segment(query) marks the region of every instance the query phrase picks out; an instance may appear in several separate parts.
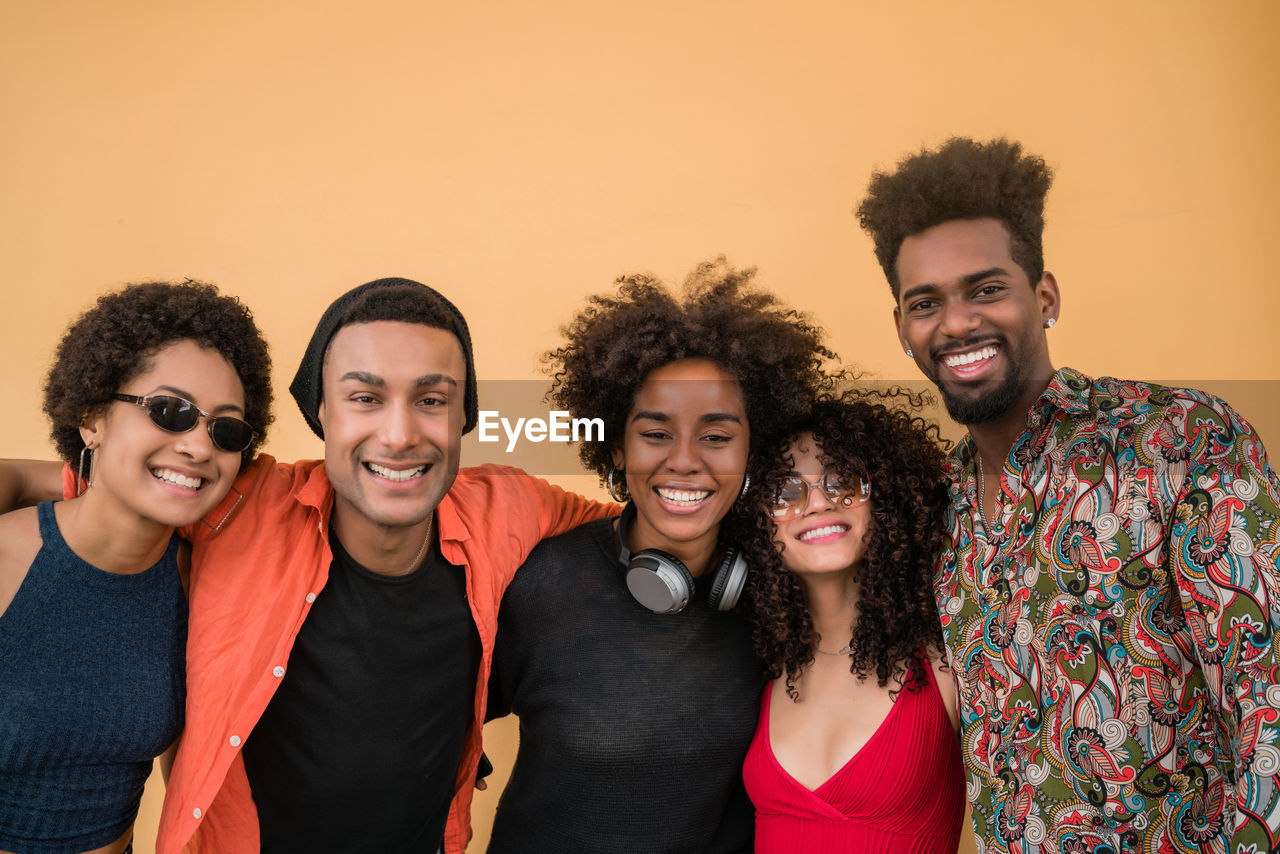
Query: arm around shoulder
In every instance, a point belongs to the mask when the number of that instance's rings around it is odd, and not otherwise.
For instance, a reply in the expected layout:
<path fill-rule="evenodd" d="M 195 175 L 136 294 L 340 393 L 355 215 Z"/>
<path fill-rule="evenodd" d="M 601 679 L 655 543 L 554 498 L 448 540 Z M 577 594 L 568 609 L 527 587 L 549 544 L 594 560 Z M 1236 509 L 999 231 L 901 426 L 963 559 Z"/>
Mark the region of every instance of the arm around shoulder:
<path fill-rule="evenodd" d="M 42 501 L 62 499 L 63 495 L 62 463 L 54 461 L 22 460 L 7 459 L 0 461 L 0 513 L 34 505 Z"/>
<path fill-rule="evenodd" d="M 540 510 L 539 519 L 542 524 L 541 537 L 550 537 L 566 532 L 587 522 L 616 515 L 621 511 L 621 505 L 599 502 L 576 493 L 570 492 L 541 478 L 525 474 L 524 476 L 537 498 Z"/>

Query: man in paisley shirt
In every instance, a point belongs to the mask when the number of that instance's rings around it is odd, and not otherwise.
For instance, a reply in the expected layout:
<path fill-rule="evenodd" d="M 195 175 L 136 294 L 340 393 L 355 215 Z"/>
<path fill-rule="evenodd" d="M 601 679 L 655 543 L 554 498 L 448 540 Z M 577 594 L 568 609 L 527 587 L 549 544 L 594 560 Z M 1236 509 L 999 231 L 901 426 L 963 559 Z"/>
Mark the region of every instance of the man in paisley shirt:
<path fill-rule="evenodd" d="M 1222 401 L 1199 391 L 1087 375 L 1051 364 L 1047 336 L 1060 314 L 1059 286 L 1042 259 L 1043 204 L 1053 175 L 1044 162 L 1008 140 L 981 142 L 960 138 L 904 159 L 893 173 L 876 173 L 858 210 L 896 299 L 894 315 L 902 345 L 940 392 L 951 416 L 970 430 L 950 458 L 952 505 L 947 517 L 949 535 L 934 581 L 961 704 L 962 732 L 975 834 L 983 852 L 1265 852 L 1280 847 L 1280 691 L 1275 633 L 1280 623 L 1280 485 L 1259 439 L 1245 420 Z"/>

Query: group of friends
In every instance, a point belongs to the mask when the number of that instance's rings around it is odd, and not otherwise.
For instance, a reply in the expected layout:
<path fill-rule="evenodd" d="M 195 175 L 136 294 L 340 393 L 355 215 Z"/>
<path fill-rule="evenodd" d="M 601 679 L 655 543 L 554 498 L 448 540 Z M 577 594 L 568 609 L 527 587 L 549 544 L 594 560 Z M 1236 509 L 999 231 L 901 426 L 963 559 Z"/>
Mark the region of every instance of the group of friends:
<path fill-rule="evenodd" d="M 0 852 L 129 852 L 142 788 L 157 755 L 168 775 L 157 852 L 464 852 L 474 789 L 484 786 L 483 722 L 515 713 L 521 742 L 493 826 L 489 852 L 955 852 L 967 800 L 979 852 L 1265 852 L 1280 848 L 1280 483 L 1253 428 L 1222 401 L 1201 392 L 1054 369 L 1047 340 L 1060 315 L 1059 285 L 1042 260 L 1043 209 L 1052 171 L 1014 141 L 955 138 L 875 174 L 857 211 L 890 285 L 899 341 L 968 434 L 949 449 L 910 392 L 872 388 L 839 362 L 816 325 L 721 259 L 698 266 L 678 292 L 645 275 L 627 275 L 573 316 L 546 362 L 557 407 L 606 426 L 579 454 L 617 503 L 600 504 L 504 466 L 459 467 L 460 440 L 479 420 L 469 324 L 444 295 L 409 279 L 377 279 L 342 295 L 322 315 L 289 390 L 324 447 L 324 460 L 283 463 L 257 452 L 273 419 L 268 346 L 241 302 L 199 282 L 136 284 L 102 297 L 66 331 L 44 388 L 59 463 L 7 461 L 1 473 L 0 551 Z"/>

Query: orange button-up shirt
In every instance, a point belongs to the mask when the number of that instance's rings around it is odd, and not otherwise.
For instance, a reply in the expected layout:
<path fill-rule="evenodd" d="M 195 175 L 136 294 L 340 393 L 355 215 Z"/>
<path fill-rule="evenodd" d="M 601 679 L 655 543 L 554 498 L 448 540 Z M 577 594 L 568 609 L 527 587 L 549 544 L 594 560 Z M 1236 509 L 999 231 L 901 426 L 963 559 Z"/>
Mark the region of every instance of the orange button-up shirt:
<path fill-rule="evenodd" d="M 157 841 L 157 854 L 258 854 L 260 828 L 240 750 L 281 682 L 296 636 L 327 579 L 332 556 L 327 535 L 335 494 L 320 460 L 283 464 L 264 454 L 241 473 L 227 499 L 202 522 L 181 532 L 192 544 L 185 729 L 167 787 Z M 616 511 L 511 468 L 487 465 L 463 469 L 438 505 L 436 518 L 442 554 L 448 562 L 465 568 L 467 598 L 482 647 L 472 722 L 467 732 L 445 833 L 445 852 L 461 854 L 471 836 L 469 812 L 481 747 L 481 737 L 499 602 L 513 574 L 539 540 Z M 74 488 L 74 474 L 64 469 L 64 485 Z"/>

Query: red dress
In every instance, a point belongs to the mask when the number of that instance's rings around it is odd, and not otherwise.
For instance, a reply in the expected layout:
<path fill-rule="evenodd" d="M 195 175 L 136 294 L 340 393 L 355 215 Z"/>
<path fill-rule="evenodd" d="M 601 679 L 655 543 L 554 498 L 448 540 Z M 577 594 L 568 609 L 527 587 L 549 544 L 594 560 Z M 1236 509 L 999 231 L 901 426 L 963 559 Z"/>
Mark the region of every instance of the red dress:
<path fill-rule="evenodd" d="M 959 743 L 953 731 L 930 667 L 925 667 L 929 684 L 916 691 L 903 690 L 874 735 L 833 777 L 811 792 L 797 781 L 777 762 L 768 739 L 771 689 L 765 688 L 758 726 L 744 762 L 744 783 L 756 810 L 756 854 L 817 854 L 821 852 L 862 852 L 886 854 L 956 854 L 964 811 L 964 772 Z"/>

